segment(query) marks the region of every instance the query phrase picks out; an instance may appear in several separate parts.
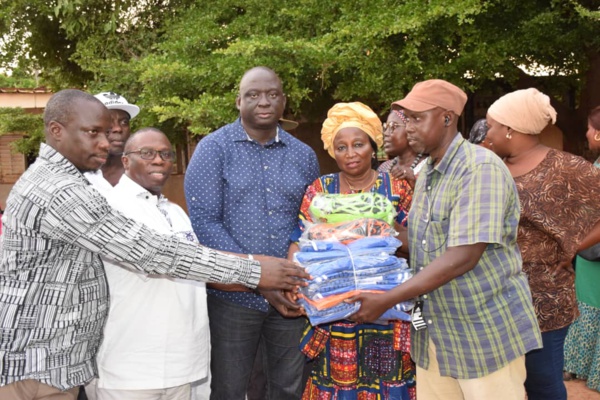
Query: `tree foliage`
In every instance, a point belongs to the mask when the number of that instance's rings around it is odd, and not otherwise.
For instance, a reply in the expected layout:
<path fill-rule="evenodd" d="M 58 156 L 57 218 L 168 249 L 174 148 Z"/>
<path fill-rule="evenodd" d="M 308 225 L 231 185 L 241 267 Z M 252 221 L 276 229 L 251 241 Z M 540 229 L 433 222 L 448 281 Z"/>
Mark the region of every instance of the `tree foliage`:
<path fill-rule="evenodd" d="M 12 108 L 0 107 L 0 135 L 11 133 L 22 133 L 24 137 L 14 142 L 12 150 L 29 156 L 34 155 L 39 147 L 44 138 L 43 121 L 41 115 L 27 113 L 23 108 Z"/>
<path fill-rule="evenodd" d="M 112 1 L 88 0 L 1 0 L 0 25 L 6 51 L 0 59 L 6 64 L 35 65 L 56 88 L 76 85 L 94 91 L 114 89 L 143 107 L 140 124 L 165 126 L 172 130 L 204 134 L 233 119 L 237 114 L 234 104 L 239 79 L 245 70 L 256 65 L 268 65 L 283 78 L 290 113 L 308 119 L 320 120 L 333 101 L 362 100 L 381 112 L 410 89 L 415 82 L 429 78 L 447 79 L 469 90 L 496 93 L 526 85 L 537 84 L 581 120 L 591 105 L 600 104 L 600 92 L 591 90 L 600 83 L 600 12 L 596 0 L 427 0 L 374 0 L 365 3 L 354 0 L 326 1 L 304 0 L 268 2 L 253 0 L 222 0 L 218 2 L 185 0 Z M 522 70 L 542 66 L 548 69 L 549 77 L 535 81 Z"/>
<path fill-rule="evenodd" d="M 35 88 L 40 86 L 39 82 L 34 75 L 23 71 L 19 69 L 15 69 L 11 71 L 10 75 L 7 73 L 0 73 L 0 88 Z"/>

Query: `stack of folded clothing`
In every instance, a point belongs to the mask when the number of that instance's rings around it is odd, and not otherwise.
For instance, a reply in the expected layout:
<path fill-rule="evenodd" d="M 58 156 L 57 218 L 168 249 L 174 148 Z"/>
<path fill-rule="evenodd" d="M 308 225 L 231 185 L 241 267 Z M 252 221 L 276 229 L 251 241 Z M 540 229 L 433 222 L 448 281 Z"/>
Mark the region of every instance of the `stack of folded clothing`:
<path fill-rule="evenodd" d="M 345 300 L 361 292 L 374 292 L 378 293 L 389 290 L 404 282 L 412 276 L 405 259 L 395 257 L 394 253 L 401 243 L 398 239 L 390 236 L 371 236 L 366 232 L 361 238 L 343 243 L 336 240 L 301 240 L 300 251 L 295 254 L 295 258 L 313 277 L 308 286 L 300 290 L 300 303 L 304 306 L 312 326 L 343 319 L 358 311 L 360 303 L 344 303 Z M 384 313 L 377 322 L 386 323 L 390 320 L 410 320 L 408 312 L 413 306 L 412 301 L 398 304 Z M 381 221 L 375 223 L 366 218 L 364 224 L 378 227 L 376 232 L 381 232 Z M 390 233 L 394 231 L 389 226 L 382 231 Z"/>

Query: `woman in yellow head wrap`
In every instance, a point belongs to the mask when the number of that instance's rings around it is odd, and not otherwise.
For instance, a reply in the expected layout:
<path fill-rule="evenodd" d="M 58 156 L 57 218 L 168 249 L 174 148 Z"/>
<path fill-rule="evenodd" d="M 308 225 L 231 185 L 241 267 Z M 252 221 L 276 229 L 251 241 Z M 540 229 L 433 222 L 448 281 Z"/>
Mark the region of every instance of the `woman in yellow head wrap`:
<path fill-rule="evenodd" d="M 526 356 L 527 376 L 525 386 L 529 400 L 566 399 L 567 395 L 562 376 L 564 343 L 568 328 L 578 315 L 574 286 L 574 276 L 571 262 L 584 238 L 588 242 L 586 247 L 597 242 L 586 237 L 591 231 L 600 232 L 600 208 L 597 203 L 600 198 L 600 171 L 583 158 L 547 147 L 540 142 L 539 134 L 547 125 L 556 122 L 556 112 L 550 103 L 550 98 L 535 88 L 514 91 L 502 97 L 490 106 L 487 115 L 488 131 L 486 137 L 491 149 L 503 158 L 516 184 L 520 199 L 521 211 L 517 240 L 523 259 L 522 269 L 528 277 L 534 306 L 542 333 L 543 348 L 529 352 Z"/>
<path fill-rule="evenodd" d="M 343 320 L 338 322 L 318 325 L 307 330 L 301 342 L 301 350 L 310 358 L 315 360 L 302 400 L 314 400 L 324 398 L 337 398 L 343 392 L 344 397 L 410 400 L 415 398 L 415 367 L 409 355 L 410 337 L 410 325 L 406 322 L 396 322 L 385 325 L 364 324 Z M 333 194 L 378 193 L 390 199 L 397 214 L 395 221 L 397 225 L 404 225 L 409 208 L 411 188 L 405 180 L 395 180 L 386 172 L 377 172 L 377 147 L 383 143 L 381 119 L 367 106 L 359 102 L 335 104 L 329 111 L 321 132 L 324 147 L 336 161 L 341 172 L 323 175 L 310 185 L 306 192 L 301 207 L 299 227 L 292 236 L 292 240 L 298 240 L 306 222 L 312 222 L 308 209 L 317 194 L 324 193 Z M 293 243 L 290 249 L 290 255 L 299 249 Z"/>

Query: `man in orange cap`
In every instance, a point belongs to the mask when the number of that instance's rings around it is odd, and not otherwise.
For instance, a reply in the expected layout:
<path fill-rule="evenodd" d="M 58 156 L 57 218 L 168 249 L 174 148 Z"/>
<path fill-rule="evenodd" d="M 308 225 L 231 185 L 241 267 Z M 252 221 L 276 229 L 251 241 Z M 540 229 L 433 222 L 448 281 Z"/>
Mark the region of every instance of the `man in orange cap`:
<path fill-rule="evenodd" d="M 416 152 L 430 154 L 425 173 L 421 172 L 416 183 L 412 207 L 408 217 L 408 243 L 411 267 L 416 271 L 413 278 L 384 294 L 364 294 L 354 298 L 363 305 L 353 318 L 362 321 L 374 321 L 388 308 L 402 301 L 417 297 L 413 315 L 412 356 L 417 365 L 417 389 L 419 400 L 444 399 L 525 399 L 525 352 L 541 347 L 541 337 L 531 301 L 531 296 L 527 280 L 521 269 L 522 261 L 516 241 L 520 212 L 518 195 L 513 179 L 502 161 L 490 151 L 467 142 L 458 131 L 457 123 L 467 99 L 466 94 L 453 84 L 442 80 L 429 80 L 416 84 L 405 98 L 395 103 L 402 108 L 408 120 L 406 129 L 409 144 Z"/>

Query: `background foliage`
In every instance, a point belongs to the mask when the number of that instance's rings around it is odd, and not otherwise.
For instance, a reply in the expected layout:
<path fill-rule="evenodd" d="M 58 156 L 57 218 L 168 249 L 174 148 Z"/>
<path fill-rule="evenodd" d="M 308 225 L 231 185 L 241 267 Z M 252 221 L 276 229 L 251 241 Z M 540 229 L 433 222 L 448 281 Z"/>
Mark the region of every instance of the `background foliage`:
<path fill-rule="evenodd" d="M 39 72 L 43 80 L 54 89 L 77 87 L 93 92 L 108 90 L 119 92 L 144 109 L 136 124 L 160 126 L 179 141 L 184 133 L 205 134 L 235 118 L 237 114 L 234 104 L 238 82 L 245 70 L 256 65 L 268 65 L 281 75 L 288 98 L 288 112 L 292 117 L 319 122 L 334 101 L 361 100 L 383 114 L 391 101 L 401 98 L 417 81 L 430 78 L 444 78 L 470 91 L 499 95 L 505 91 L 535 85 L 553 97 L 561 128 L 574 139 L 583 139 L 585 117 L 590 108 L 600 103 L 600 11 L 596 0 L 402 0 L 341 1 L 293 0 L 268 1 L 248 0 L 195 1 L 191 0 L 148 0 L 143 2 L 128 0 L 0 0 L 0 34 L 3 39 L 0 65 Z M 522 69 L 546 66 L 550 74 L 542 79 L 527 75 Z"/>

